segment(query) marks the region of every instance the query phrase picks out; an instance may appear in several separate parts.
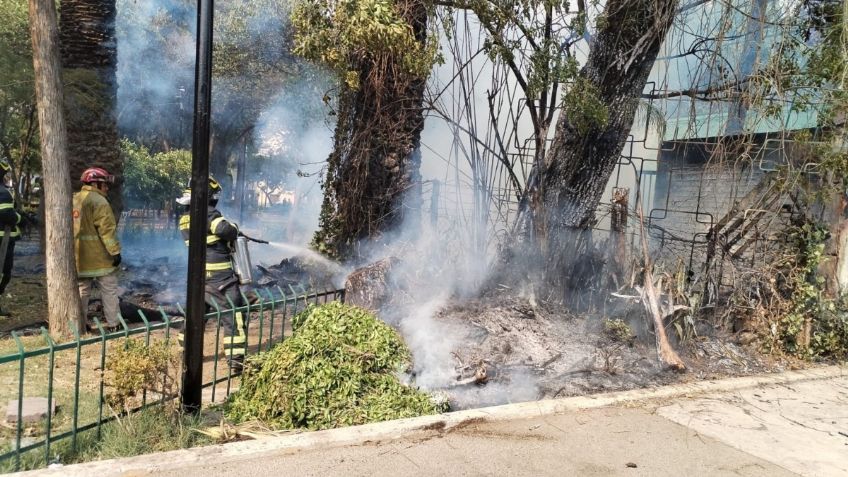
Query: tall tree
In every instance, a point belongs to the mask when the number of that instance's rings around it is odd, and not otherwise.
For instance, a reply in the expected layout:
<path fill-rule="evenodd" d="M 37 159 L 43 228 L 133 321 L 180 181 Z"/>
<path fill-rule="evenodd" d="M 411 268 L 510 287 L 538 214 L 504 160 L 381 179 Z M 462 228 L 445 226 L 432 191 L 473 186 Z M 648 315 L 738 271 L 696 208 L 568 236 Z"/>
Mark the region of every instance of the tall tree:
<path fill-rule="evenodd" d="M 115 37 L 116 0 L 66 0 L 61 2 L 60 33 L 61 56 L 64 78 L 67 85 L 65 95 L 68 132 L 68 155 L 70 162 L 70 171 L 74 186 L 80 187 L 79 177 L 86 168 L 94 166 L 103 167 L 115 176 L 120 186 L 123 172 L 115 114 L 117 49 Z M 122 208 L 121 188 L 116 186 L 109 194 L 110 202 L 117 214 Z"/>
<path fill-rule="evenodd" d="M 312 241 L 318 250 L 329 255 L 344 258 L 357 258 L 362 241 L 374 240 L 393 230 L 410 215 L 420 213 L 420 134 L 423 128 L 423 98 L 425 81 L 433 64 L 435 49 L 427 42 L 428 8 L 421 0 L 347 0 L 340 2 L 301 2 L 295 10 L 293 17 L 296 28 L 295 51 L 309 58 L 318 59 L 336 70 L 341 80 L 333 151 L 330 156 L 324 185 L 325 197 L 320 219 L 320 228 Z"/>
<path fill-rule="evenodd" d="M 535 234 L 532 241 L 541 255 L 546 286 L 560 293 L 581 283 L 581 261 L 585 255 L 587 233 L 595 219 L 595 211 L 621 153 L 633 123 L 639 100 L 662 43 L 672 24 L 679 0 L 609 0 L 598 23 L 598 30 L 585 65 L 581 69 L 573 85 L 564 96 L 561 113 L 556 124 L 555 135 L 543 164 L 535 164 L 527 190 L 528 200 L 522 218 L 529 221 Z"/>
<path fill-rule="evenodd" d="M 46 264 L 49 326 L 51 333 L 57 336 L 66 336 L 69 331 L 68 322 L 73 322 L 81 331 L 84 325 L 78 288 L 73 246 L 72 195 L 67 149 L 67 137 L 63 107 L 63 90 L 59 54 L 57 14 L 53 0 L 29 0 L 30 28 L 32 43 L 36 95 L 40 132 L 45 196 Z"/>

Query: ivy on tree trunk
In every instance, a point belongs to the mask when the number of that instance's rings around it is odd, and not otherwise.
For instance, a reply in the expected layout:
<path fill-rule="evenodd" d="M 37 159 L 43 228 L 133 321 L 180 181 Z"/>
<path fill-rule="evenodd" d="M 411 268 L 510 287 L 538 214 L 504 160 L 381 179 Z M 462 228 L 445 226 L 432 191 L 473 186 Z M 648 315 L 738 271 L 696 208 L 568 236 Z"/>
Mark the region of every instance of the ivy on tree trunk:
<path fill-rule="evenodd" d="M 379 240 L 385 234 L 394 230 L 407 219 L 417 222 L 421 202 L 420 157 L 420 135 L 423 128 L 423 99 L 425 80 L 403 67 L 399 55 L 386 54 L 362 59 L 354 63 L 358 87 L 343 84 L 339 99 L 333 151 L 329 157 L 319 229 L 312 243 L 322 253 L 342 259 L 355 259 L 359 257 L 362 244 Z M 421 2 L 411 1 L 403 11 L 417 41 L 423 45 L 426 38 L 427 10 Z"/>

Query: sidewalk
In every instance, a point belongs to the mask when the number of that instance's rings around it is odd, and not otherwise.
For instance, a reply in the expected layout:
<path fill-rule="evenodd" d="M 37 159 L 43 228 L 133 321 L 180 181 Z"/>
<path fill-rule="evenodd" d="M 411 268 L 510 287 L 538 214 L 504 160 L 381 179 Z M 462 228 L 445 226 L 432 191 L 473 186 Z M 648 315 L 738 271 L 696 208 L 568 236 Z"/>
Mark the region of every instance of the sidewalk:
<path fill-rule="evenodd" d="M 158 475 L 178 476 L 353 475 L 521 475 L 654 476 L 658 475 L 827 476 L 848 474 L 848 371 L 836 366 L 760 377 L 710 381 L 595 396 L 517 404 L 319 432 L 294 434 L 284 437 L 215 446 L 31 472 L 23 475 L 62 476 Z"/>

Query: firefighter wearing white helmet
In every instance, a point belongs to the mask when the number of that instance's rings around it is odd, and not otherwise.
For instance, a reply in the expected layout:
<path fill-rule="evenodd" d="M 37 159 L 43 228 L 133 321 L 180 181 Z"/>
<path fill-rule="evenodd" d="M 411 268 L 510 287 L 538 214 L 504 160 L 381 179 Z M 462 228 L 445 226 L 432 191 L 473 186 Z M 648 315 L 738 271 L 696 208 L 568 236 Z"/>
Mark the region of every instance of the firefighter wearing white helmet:
<path fill-rule="evenodd" d="M 18 226 L 23 218 L 15 209 L 12 195 L 6 186 L 6 176 L 10 173 L 11 169 L 10 165 L 4 161 L 0 161 L 0 173 L 3 179 L 0 183 L 0 255 L 2 275 L 0 279 L 0 295 L 5 294 L 5 290 L 11 279 L 11 274 L 13 266 L 14 252 L 15 243 L 20 234 L 20 230 Z M 0 316 L 9 316 L 9 313 L 0 308 Z"/>
<path fill-rule="evenodd" d="M 205 293 L 205 300 L 209 309 L 216 307 L 223 309 L 230 307 L 230 301 L 236 309 L 244 305 L 239 283 L 239 278 L 234 271 L 233 264 L 232 247 L 239 234 L 237 225 L 225 219 L 216 207 L 222 190 L 221 186 L 214 178 L 210 177 L 207 213 L 208 221 L 205 273 L 206 282 Z M 245 353 L 247 326 L 244 314 L 240 311 L 233 313 L 223 313 L 220 318 L 225 332 L 224 348 L 231 374 L 237 375 L 242 372 Z M 179 228 L 187 246 L 189 242 L 190 218 L 187 207 L 190 203 L 191 189 L 187 187 L 176 201 L 187 208 L 179 219 Z M 182 342 L 182 332 L 178 337 Z"/>
<path fill-rule="evenodd" d="M 116 234 L 116 221 L 111 207 L 106 197 L 110 187 L 114 182 L 114 177 L 101 167 L 91 167 L 81 174 L 82 189 L 73 195 L 74 242 L 77 268 L 79 279 L 78 283 L 82 304 L 83 316 L 86 317 L 92 286 L 96 283 L 101 293 L 106 329 L 111 332 L 119 327 L 118 317 L 119 307 L 117 269 L 122 260 L 121 247 Z"/>

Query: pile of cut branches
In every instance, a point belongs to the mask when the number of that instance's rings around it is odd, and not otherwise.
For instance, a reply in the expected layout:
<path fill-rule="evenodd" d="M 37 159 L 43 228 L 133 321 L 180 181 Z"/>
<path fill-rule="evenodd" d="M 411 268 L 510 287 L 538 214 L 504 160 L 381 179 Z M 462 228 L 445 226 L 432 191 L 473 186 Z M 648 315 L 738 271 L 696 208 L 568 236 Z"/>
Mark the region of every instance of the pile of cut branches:
<path fill-rule="evenodd" d="M 398 377 L 410 365 L 410 353 L 398 333 L 365 310 L 337 302 L 318 306 L 312 306 L 293 319 L 294 335 L 270 351 L 249 361 L 239 392 L 234 395 L 227 408 L 227 417 L 236 422 L 257 420 L 277 429 L 322 429 L 431 414 L 441 411 L 427 394 L 402 383 Z"/>

